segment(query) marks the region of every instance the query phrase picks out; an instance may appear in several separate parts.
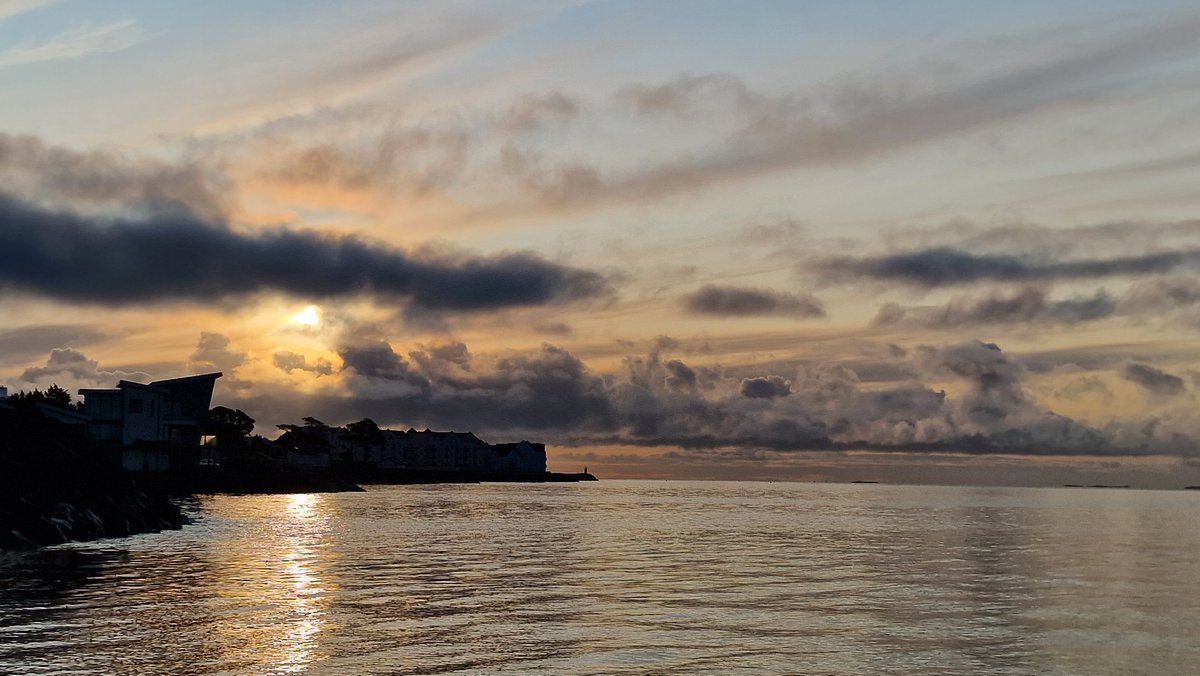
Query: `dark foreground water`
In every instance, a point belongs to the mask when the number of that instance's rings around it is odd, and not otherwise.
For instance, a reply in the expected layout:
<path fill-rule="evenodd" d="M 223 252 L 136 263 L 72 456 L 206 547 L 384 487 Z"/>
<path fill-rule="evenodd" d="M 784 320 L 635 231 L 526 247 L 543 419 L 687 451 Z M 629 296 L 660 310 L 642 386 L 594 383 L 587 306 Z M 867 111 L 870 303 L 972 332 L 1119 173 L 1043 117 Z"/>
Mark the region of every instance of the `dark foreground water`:
<path fill-rule="evenodd" d="M 176 532 L 61 548 L 0 561 L 0 673 L 231 674 L 309 673 L 788 674 L 1191 674 L 1200 672 L 1200 493 L 1072 489 L 1015 489 L 740 483 L 602 482 L 592 484 L 390 486 L 360 494 L 218 497 L 200 500 L 196 524 Z"/>

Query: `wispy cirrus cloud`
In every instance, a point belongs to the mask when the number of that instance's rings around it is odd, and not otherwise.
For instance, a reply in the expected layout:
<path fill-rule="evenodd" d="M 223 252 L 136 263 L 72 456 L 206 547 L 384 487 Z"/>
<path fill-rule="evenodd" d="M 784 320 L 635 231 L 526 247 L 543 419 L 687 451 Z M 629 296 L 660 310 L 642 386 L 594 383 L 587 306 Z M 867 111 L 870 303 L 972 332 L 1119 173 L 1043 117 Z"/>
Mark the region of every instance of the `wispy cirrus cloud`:
<path fill-rule="evenodd" d="M 682 74 L 663 81 L 634 82 L 592 95 L 558 87 L 523 95 L 497 108 L 473 108 L 469 99 L 459 108 L 464 114 L 433 119 L 385 107 L 348 135 L 282 127 L 270 122 L 271 138 L 227 139 L 220 153 L 245 156 L 259 176 L 285 186 L 323 185 L 372 192 L 389 199 L 444 192 L 466 198 L 470 217 L 508 216 L 529 211 L 572 211 L 633 202 L 648 202 L 708 187 L 789 171 L 866 161 L 930 144 L 997 129 L 1015 121 L 1072 110 L 1107 108 L 1149 68 L 1194 54 L 1194 35 L 1200 16 L 1185 13 L 1169 21 L 1102 33 L 1090 32 L 1038 62 L 1002 52 L 970 55 L 974 67 L 931 87 L 923 70 L 833 76 L 824 85 L 792 90 L 768 89 L 733 73 Z M 614 157 L 599 147 L 637 147 L 640 152 Z M 1170 74 L 1164 92 L 1192 86 Z M 467 44 L 482 38 L 465 34 Z M 346 75 L 339 72 L 333 81 L 344 82 Z"/>
<path fill-rule="evenodd" d="M 14 16 L 43 8 L 56 3 L 60 0 L 0 0 L 0 23 Z"/>
<path fill-rule="evenodd" d="M 0 67 L 14 66 L 42 62 L 80 58 L 88 55 L 118 52 L 130 48 L 139 41 L 144 32 L 136 20 L 130 19 L 94 26 L 82 26 L 69 29 L 42 41 L 31 40 L 0 51 Z M 0 6 L 0 21 L 5 10 Z"/>

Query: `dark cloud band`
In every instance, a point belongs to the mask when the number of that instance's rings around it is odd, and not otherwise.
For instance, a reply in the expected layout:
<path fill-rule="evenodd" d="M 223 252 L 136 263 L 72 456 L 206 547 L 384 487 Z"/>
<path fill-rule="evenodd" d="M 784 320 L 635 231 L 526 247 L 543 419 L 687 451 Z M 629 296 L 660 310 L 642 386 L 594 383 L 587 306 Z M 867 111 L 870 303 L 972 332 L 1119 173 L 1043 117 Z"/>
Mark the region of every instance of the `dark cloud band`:
<path fill-rule="evenodd" d="M 754 288 L 728 287 L 708 285 L 683 297 L 683 305 L 690 313 L 725 316 L 780 315 L 802 318 L 807 317 L 821 317 L 825 315 L 824 307 L 818 299 L 808 294 L 794 294 Z"/>
<path fill-rule="evenodd" d="M 865 278 L 879 281 L 900 282 L 929 287 L 945 286 L 985 281 L 1026 282 L 1062 279 L 1082 279 L 1118 276 L 1137 276 L 1164 273 L 1183 268 L 1200 268 L 1200 250 L 1173 251 L 1102 259 L 1063 261 L 1035 261 L 1016 256 L 1000 255 L 978 255 L 951 248 L 933 248 L 920 251 L 882 256 L 857 258 L 845 257 L 826 260 L 818 265 L 819 274 L 832 281 L 849 281 Z"/>
<path fill-rule="evenodd" d="M 116 305 L 174 300 L 209 301 L 259 292 L 276 292 L 312 298 L 367 294 L 407 300 L 414 307 L 446 311 L 482 311 L 518 306 L 533 306 L 593 297 L 607 292 L 607 281 L 597 273 L 555 264 L 530 253 L 510 253 L 490 257 L 422 258 L 360 238 L 278 227 L 248 234 L 189 215 L 157 216 L 140 219 L 97 219 L 33 206 L 0 195 L 0 286 L 74 302 Z"/>

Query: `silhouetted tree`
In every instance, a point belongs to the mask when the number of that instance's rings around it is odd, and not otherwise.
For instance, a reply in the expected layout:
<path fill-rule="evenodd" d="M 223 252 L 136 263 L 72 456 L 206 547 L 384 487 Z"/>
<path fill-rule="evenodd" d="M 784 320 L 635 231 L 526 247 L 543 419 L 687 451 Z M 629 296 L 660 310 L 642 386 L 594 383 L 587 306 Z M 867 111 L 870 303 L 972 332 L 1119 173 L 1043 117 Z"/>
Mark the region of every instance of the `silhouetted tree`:
<path fill-rule="evenodd" d="M 373 420 L 369 418 L 365 418 L 360 421 L 347 424 L 346 429 L 351 440 L 357 445 L 361 447 L 370 446 L 381 446 L 384 442 L 384 434 Z"/>
<path fill-rule="evenodd" d="M 218 446 L 227 446 L 238 444 L 252 432 L 256 421 L 248 415 L 239 409 L 232 409 L 218 405 L 209 411 L 208 426 L 209 433 L 216 435 Z"/>
<path fill-rule="evenodd" d="M 72 402 L 71 394 L 65 389 L 53 383 L 45 392 L 35 388 L 31 392 L 20 391 L 8 397 L 7 401 L 10 406 L 26 409 L 34 409 L 38 403 L 76 411 L 83 411 L 82 402 Z"/>

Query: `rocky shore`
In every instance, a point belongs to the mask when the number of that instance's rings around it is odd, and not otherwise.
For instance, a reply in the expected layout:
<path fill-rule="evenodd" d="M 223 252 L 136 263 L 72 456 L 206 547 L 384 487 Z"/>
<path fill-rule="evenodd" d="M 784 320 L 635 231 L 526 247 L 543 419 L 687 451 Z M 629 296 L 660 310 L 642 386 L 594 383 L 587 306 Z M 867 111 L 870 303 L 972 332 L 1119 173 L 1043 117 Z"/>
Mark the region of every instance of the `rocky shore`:
<path fill-rule="evenodd" d="M 24 490 L 14 494 L 7 491 L 0 505 L 0 549 L 30 548 L 74 541 L 78 542 L 179 528 L 187 522 L 179 507 L 164 495 L 140 491 L 127 480 L 114 483 L 107 481 L 86 488 L 78 487 L 65 491 Z"/>
<path fill-rule="evenodd" d="M 3 407 L 0 411 L 0 549 L 23 548 L 180 528 L 186 520 L 180 509 L 165 494 L 138 486 L 130 475 L 107 462 L 105 457 L 92 452 L 87 441 L 80 432 L 33 412 Z"/>

